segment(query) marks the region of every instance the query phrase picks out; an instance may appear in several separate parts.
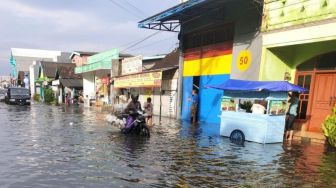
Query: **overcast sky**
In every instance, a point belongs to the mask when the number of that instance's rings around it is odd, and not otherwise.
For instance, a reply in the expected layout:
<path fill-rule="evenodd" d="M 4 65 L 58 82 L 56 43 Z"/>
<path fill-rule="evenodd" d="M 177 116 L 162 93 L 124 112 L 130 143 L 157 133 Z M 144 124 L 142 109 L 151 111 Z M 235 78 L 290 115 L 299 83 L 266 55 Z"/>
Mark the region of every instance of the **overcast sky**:
<path fill-rule="evenodd" d="M 137 28 L 137 22 L 143 19 L 158 13 L 179 3 L 180 0 L 1 0 L 0 7 L 0 75 L 9 75 L 11 71 L 9 62 L 10 52 L 10 48 L 29 48 L 36 49 L 57 50 L 71 52 L 75 50 L 90 51 L 102 51 L 114 48 L 124 49 L 157 31 Z M 135 47 L 128 50 L 127 52 L 137 55 L 151 55 L 167 53 L 176 47 L 177 39 L 177 33 L 165 32 L 163 31 Z"/>

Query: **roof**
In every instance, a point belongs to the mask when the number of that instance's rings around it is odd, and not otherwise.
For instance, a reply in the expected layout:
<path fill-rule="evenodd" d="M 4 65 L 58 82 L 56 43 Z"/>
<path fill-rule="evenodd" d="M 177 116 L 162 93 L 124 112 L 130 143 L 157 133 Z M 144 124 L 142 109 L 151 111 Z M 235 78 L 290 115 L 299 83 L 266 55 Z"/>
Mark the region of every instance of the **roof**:
<path fill-rule="evenodd" d="M 29 71 L 30 64 L 31 65 L 32 65 L 34 61 L 53 61 L 53 59 L 49 58 L 44 58 L 32 57 L 28 57 L 14 56 L 15 61 L 16 63 L 16 67 L 18 72 L 21 71 Z"/>
<path fill-rule="evenodd" d="M 74 88 L 82 88 L 83 86 L 83 79 L 59 79 L 61 84 L 65 87 Z"/>
<path fill-rule="evenodd" d="M 72 59 L 74 55 L 83 56 L 91 56 L 97 54 L 98 54 L 98 52 L 94 52 L 82 51 L 73 51 L 69 56 L 68 55 L 69 59 Z"/>
<path fill-rule="evenodd" d="M 71 67 L 75 66 L 74 64 L 70 63 L 51 62 L 42 61 L 41 64 L 41 66 L 43 70 L 44 76 L 50 78 L 55 78 L 57 69 L 63 66 L 64 67 Z"/>
<path fill-rule="evenodd" d="M 200 14 L 200 12 L 206 12 L 202 6 L 206 3 L 212 2 L 213 3 L 217 2 L 217 3 L 220 1 L 210 0 L 190 0 L 175 6 L 155 15 L 148 18 L 139 22 L 138 25 L 139 28 L 144 28 L 158 30 L 170 31 L 177 32 L 183 18 L 186 19 L 191 19 Z M 220 2 L 224 2 L 227 0 L 221 0 Z"/>
<path fill-rule="evenodd" d="M 174 68 L 178 68 L 179 64 L 179 51 L 180 50 L 176 49 L 170 53 L 156 63 L 155 64 L 150 70 L 162 70 Z"/>
<path fill-rule="evenodd" d="M 144 61 L 149 60 L 153 60 L 162 59 L 167 55 L 157 55 L 155 56 L 151 56 L 143 57 L 143 59 Z"/>
<path fill-rule="evenodd" d="M 68 52 L 61 52 L 61 55 L 59 56 L 57 56 L 57 62 L 71 63 L 71 59 L 70 61 L 69 56 L 72 54 Z"/>
<path fill-rule="evenodd" d="M 62 64 L 58 65 L 57 70 L 56 70 L 58 74 L 59 78 L 66 79 L 82 79 L 82 75 L 78 74 L 75 74 L 75 69 L 76 65 L 72 63 L 68 63 L 66 64 Z"/>
<path fill-rule="evenodd" d="M 308 92 L 308 90 L 299 86 L 292 84 L 287 81 L 254 81 L 240 80 L 230 79 L 219 85 L 208 85 L 205 87 L 223 90 L 234 91 L 262 91 L 281 92 L 298 92 L 303 93 Z"/>

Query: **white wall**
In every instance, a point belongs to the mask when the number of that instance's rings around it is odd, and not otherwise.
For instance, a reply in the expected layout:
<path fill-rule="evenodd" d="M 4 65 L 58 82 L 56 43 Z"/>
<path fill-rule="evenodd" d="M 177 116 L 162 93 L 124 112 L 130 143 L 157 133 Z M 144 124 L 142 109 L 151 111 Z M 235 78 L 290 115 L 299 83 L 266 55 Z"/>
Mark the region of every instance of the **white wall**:
<path fill-rule="evenodd" d="M 36 62 L 35 60 L 31 66 L 30 64 L 29 71 L 29 80 L 31 95 L 31 97 L 33 97 L 35 93 L 35 70 Z"/>
<path fill-rule="evenodd" d="M 89 97 L 90 98 L 95 98 L 95 77 L 94 73 L 87 73 L 83 74 L 83 88 L 84 98 L 87 94 Z"/>

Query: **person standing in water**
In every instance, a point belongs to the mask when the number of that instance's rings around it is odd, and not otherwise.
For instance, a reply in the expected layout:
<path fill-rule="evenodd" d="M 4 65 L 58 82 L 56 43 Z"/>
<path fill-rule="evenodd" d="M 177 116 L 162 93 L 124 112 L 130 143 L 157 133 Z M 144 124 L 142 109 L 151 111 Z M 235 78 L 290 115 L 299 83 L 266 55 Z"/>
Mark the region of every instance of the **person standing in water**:
<path fill-rule="evenodd" d="M 154 124 L 152 122 L 153 108 L 153 104 L 151 103 L 152 99 L 149 97 L 148 97 L 146 102 L 144 104 L 144 108 L 146 116 L 146 122 L 149 127 L 150 127 Z"/>
<path fill-rule="evenodd" d="M 290 103 L 287 114 L 286 122 L 285 127 L 285 134 L 284 139 L 288 140 L 292 140 L 293 136 L 293 127 L 295 119 L 297 115 L 297 110 L 299 102 L 298 95 L 298 93 L 292 92 L 291 91 L 288 95 L 290 98 L 288 102 Z"/>
<path fill-rule="evenodd" d="M 198 120 L 198 116 L 197 118 L 198 113 L 199 97 L 196 89 L 195 88 L 192 92 L 192 97 L 189 97 L 188 100 L 192 102 L 191 109 L 191 122 L 194 124 L 196 124 Z"/>

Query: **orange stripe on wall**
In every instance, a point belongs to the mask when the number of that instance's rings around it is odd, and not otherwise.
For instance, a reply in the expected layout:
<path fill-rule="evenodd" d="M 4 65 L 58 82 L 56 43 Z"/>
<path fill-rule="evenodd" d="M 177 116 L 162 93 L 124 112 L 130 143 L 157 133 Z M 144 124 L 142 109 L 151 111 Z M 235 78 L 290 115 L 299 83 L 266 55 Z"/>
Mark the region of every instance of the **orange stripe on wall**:
<path fill-rule="evenodd" d="M 232 41 L 228 42 L 211 45 L 205 46 L 197 48 L 189 49 L 185 50 L 184 55 L 184 59 L 187 61 L 213 57 L 224 55 L 232 54 L 232 49 L 233 45 Z"/>

